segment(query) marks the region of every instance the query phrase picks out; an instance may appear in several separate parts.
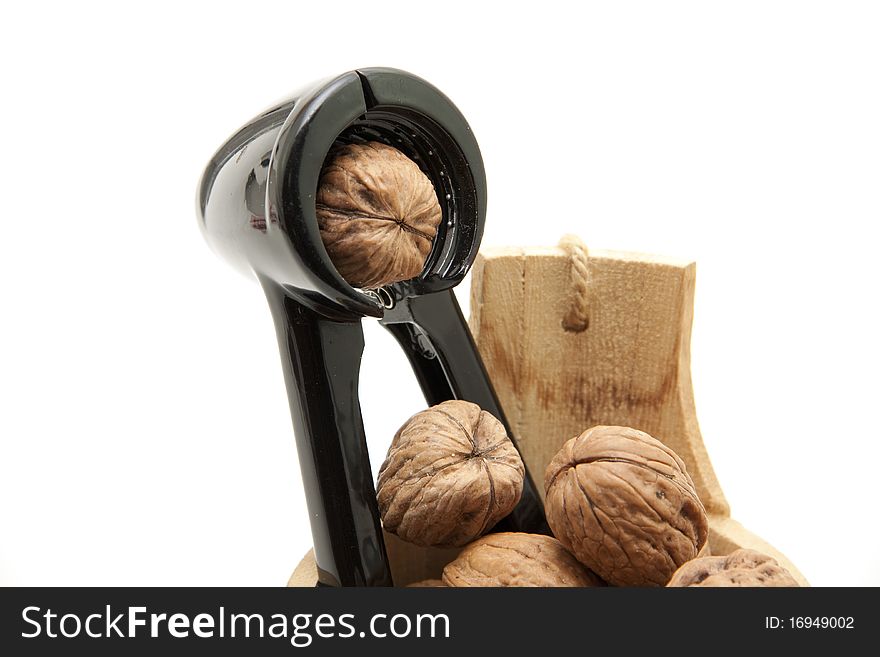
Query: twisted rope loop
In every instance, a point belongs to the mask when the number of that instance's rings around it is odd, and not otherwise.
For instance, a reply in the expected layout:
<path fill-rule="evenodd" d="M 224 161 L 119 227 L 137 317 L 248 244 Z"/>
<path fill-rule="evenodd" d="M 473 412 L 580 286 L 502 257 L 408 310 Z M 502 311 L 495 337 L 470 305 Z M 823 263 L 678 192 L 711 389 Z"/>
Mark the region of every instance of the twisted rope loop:
<path fill-rule="evenodd" d="M 589 326 L 589 280 L 588 249 L 581 239 L 574 235 L 564 235 L 560 241 L 558 246 L 567 252 L 571 265 L 571 300 L 570 305 L 562 321 L 562 326 L 566 331 L 575 332 L 582 332 Z"/>

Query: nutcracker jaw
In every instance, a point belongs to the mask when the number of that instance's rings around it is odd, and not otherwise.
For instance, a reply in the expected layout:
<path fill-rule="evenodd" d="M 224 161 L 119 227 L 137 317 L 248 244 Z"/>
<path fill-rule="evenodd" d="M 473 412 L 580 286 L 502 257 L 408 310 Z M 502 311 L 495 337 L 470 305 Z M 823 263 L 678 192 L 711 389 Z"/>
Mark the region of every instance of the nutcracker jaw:
<path fill-rule="evenodd" d="M 486 209 L 485 173 L 478 146 L 465 119 L 447 97 L 422 79 L 394 69 L 368 68 L 346 73 L 308 88 L 260 115 L 232 136 L 210 161 L 201 181 L 197 210 L 204 235 L 210 246 L 242 272 L 279 283 L 294 299 L 328 317 L 342 319 L 383 316 L 383 300 L 350 286 L 336 271 L 321 240 L 315 209 L 315 195 L 325 158 L 334 144 L 373 140 L 392 145 L 416 162 L 433 183 L 444 215 L 422 275 L 382 292 L 398 298 L 449 289 L 462 280 L 475 259 L 483 231 Z"/>

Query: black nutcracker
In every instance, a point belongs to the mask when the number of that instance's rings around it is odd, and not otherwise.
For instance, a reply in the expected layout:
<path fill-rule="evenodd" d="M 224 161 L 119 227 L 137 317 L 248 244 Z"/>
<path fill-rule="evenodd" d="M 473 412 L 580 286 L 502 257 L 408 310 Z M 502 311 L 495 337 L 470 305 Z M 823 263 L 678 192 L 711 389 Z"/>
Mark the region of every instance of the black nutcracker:
<path fill-rule="evenodd" d="M 466 274 L 477 255 L 486 216 L 486 177 L 478 145 L 465 119 L 448 98 L 427 82 L 401 70 L 368 67 L 311 85 L 253 119 L 230 138 L 211 159 L 199 185 L 198 212 L 204 236 L 215 251 L 261 283 L 274 316 L 310 519 L 320 583 L 332 585 L 392 585 L 383 538 L 358 397 L 359 370 L 364 344 L 361 318 L 376 317 L 395 337 L 408 357 L 429 405 L 456 398 L 474 402 L 500 419 L 511 433 L 452 290 Z M 330 150 L 336 144 L 379 140 L 400 150 L 417 163 L 434 185 L 444 216 L 421 276 L 368 292 L 353 287 L 335 269 L 322 242 L 316 216 L 315 197 L 321 171 Z M 548 533 L 541 501 L 527 472 L 521 502 L 496 529 Z"/>

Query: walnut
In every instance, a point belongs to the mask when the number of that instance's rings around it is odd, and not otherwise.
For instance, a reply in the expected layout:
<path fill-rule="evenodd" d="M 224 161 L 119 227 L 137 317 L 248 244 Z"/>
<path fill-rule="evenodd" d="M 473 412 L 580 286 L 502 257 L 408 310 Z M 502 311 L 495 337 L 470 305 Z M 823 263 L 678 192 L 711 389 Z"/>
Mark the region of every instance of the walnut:
<path fill-rule="evenodd" d="M 461 546 L 483 534 L 515 507 L 521 496 L 524 477 L 524 464 L 500 421 L 473 403 L 458 400 L 444 402 L 415 415 L 406 422 L 396 434 L 379 473 L 377 490 L 379 507 L 384 528 L 406 541 L 424 546 Z"/>
<path fill-rule="evenodd" d="M 442 211 L 431 181 L 412 160 L 396 149 L 378 142 L 370 142 L 362 144 L 349 144 L 331 152 L 329 162 L 322 171 L 316 198 L 316 211 L 322 239 L 332 261 L 342 277 L 354 287 L 375 288 L 416 277 L 422 272 L 442 217 Z"/>
<path fill-rule="evenodd" d="M 413 588 L 430 587 L 446 587 L 446 584 L 440 579 L 426 579 L 408 584 L 407 587 Z"/>
<path fill-rule="evenodd" d="M 795 587 L 800 586 L 790 573 L 769 556 L 754 550 L 746 549 L 739 549 L 727 556 L 719 556 L 699 558 L 687 562 L 676 571 L 668 583 L 667 587 Z"/>
<path fill-rule="evenodd" d="M 455 560 L 448 564 L 443 570 L 443 583 L 453 587 L 579 587 L 602 586 L 601 580 L 581 564 L 554 538 L 542 535 L 521 533 L 494 533 L 486 536 L 468 545 Z"/>
<path fill-rule="evenodd" d="M 664 586 L 678 567 L 696 556 L 707 541 L 708 519 L 685 465 L 673 451 L 646 433 L 628 427 L 596 426 L 564 444 L 545 470 L 545 480 L 547 520 L 556 537 L 583 563 L 611 585 Z"/>

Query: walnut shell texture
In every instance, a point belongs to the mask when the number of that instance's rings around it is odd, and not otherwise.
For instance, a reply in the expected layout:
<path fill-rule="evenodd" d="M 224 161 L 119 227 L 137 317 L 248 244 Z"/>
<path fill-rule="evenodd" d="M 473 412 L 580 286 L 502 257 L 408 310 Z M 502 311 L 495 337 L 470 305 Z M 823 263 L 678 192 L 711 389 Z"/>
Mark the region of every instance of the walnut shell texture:
<path fill-rule="evenodd" d="M 342 277 L 354 287 L 375 288 L 412 278 L 422 273 L 442 216 L 442 212 L 432 183 L 416 164 L 397 149 L 378 142 L 344 145 L 331 153 L 329 162 L 322 171 L 316 198 L 316 211 L 322 239 L 330 257 Z"/>
<path fill-rule="evenodd" d="M 450 587 L 579 587 L 600 586 L 604 583 L 580 563 L 554 538 L 542 535 L 521 533 L 494 533 L 477 540 L 466 547 L 457 558 L 445 567 L 443 573 L 443 582 Z"/>
<path fill-rule="evenodd" d="M 684 463 L 672 450 L 646 433 L 627 427 L 597 426 L 566 442 L 547 467 L 545 481 L 547 520 L 555 536 L 584 564 L 610 584 L 620 586 L 663 586 L 681 565 L 697 556 L 708 538 L 708 519 Z"/>
<path fill-rule="evenodd" d="M 778 564 L 775 559 L 755 550 L 739 549 L 727 556 L 704 557 L 692 560 L 681 566 L 673 575 L 667 585 L 669 587 L 798 587 L 799 585 L 789 572 Z"/>
<path fill-rule="evenodd" d="M 380 512 L 384 528 L 406 541 L 423 546 L 461 546 L 477 538 L 513 510 L 521 497 L 525 470 L 521 457 L 506 433 L 504 426 L 492 415 L 470 402 L 454 400 L 442 403 L 416 414 L 405 423 L 394 437 L 386 459 L 379 472 L 377 491 Z"/>

